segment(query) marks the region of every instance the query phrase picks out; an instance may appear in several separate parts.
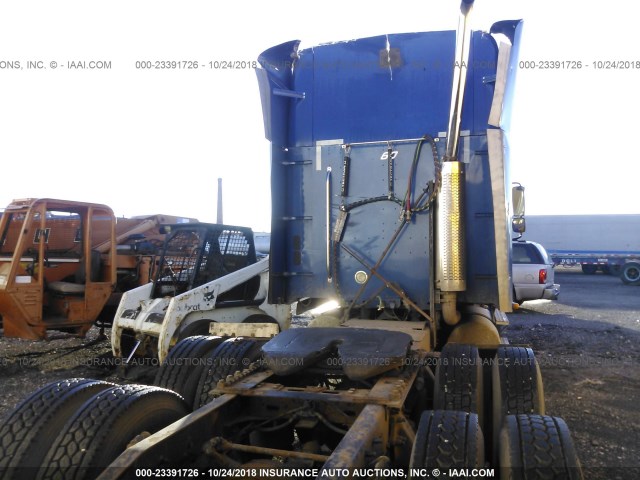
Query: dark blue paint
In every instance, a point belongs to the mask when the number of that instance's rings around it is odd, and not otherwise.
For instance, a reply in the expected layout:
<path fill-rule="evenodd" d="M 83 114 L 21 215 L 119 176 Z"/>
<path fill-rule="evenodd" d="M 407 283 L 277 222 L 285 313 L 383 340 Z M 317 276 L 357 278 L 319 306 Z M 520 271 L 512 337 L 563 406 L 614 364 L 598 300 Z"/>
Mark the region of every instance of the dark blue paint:
<path fill-rule="evenodd" d="M 447 129 L 455 45 L 455 31 L 382 35 L 380 36 L 319 46 L 297 52 L 299 41 L 289 42 L 264 51 L 259 60 L 264 69 L 258 69 L 266 136 L 272 143 L 272 223 L 270 300 L 275 303 L 289 303 L 303 297 L 339 297 L 349 302 L 359 287 L 354 280 L 355 271 L 368 269 L 341 249 L 337 253 L 337 278 L 328 283 L 326 268 L 325 182 L 327 167 L 332 168 L 331 225 L 332 234 L 341 205 L 387 193 L 387 162 L 380 159 L 388 147 L 384 144 L 355 146 L 351 150 L 351 173 L 348 198 L 340 198 L 340 184 L 344 151 L 340 145 L 323 146 L 318 165 L 316 142 L 334 140 L 350 143 L 419 138 L 425 134 L 436 137 Z M 486 33 L 473 32 L 461 127 L 468 137 L 461 145 L 460 158 L 470 159 L 466 169 L 467 290 L 460 298 L 469 303 L 497 303 L 497 287 L 493 209 L 486 135 L 488 117 L 493 95 L 497 47 L 492 37 Z M 429 211 L 415 214 L 378 271 L 399 286 L 423 309 L 429 304 Z M 371 265 L 376 263 L 398 225 L 401 207 L 394 202 L 383 201 L 356 208 L 350 212 L 341 241 Z M 398 198 L 404 196 L 416 142 L 393 145 L 396 152 L 394 189 Z M 435 176 L 431 149 L 425 144 L 418 167 L 416 186 L 420 191 Z M 398 303 L 398 296 L 387 289 L 379 292 L 382 282 L 376 279 L 370 282 L 362 298 L 371 300 L 368 307 L 380 300 Z M 302 98 L 277 95 L 282 89 Z M 388 44 L 393 66 L 390 70 L 386 56 Z M 439 156 L 443 154 L 444 142 L 438 142 Z M 500 28 L 509 33 L 509 24 Z"/>

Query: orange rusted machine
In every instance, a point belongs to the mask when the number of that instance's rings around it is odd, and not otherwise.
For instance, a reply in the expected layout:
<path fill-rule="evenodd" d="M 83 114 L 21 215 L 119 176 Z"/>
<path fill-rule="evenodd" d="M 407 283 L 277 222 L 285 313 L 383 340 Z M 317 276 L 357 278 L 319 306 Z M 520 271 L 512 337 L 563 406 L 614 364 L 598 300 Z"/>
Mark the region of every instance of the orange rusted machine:
<path fill-rule="evenodd" d="M 41 198 L 13 200 L 6 208 L 0 220 L 0 315 L 3 319 L 4 336 L 31 339 L 45 339 L 49 329 L 68 331 L 83 336 L 97 319 L 107 319 L 117 306 L 122 292 L 151 280 L 155 248 L 161 245 L 163 237 L 158 228 L 161 224 L 195 220 L 162 215 L 116 219 L 111 209 L 105 205 L 73 201 Z"/>

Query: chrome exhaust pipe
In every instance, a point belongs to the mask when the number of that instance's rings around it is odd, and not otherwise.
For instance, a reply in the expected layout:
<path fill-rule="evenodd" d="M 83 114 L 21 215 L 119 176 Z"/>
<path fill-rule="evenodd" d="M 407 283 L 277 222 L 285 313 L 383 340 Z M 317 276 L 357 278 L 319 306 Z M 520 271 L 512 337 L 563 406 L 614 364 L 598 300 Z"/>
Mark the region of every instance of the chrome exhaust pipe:
<path fill-rule="evenodd" d="M 438 230 L 437 234 L 439 259 L 438 266 L 437 286 L 441 291 L 450 292 L 464 291 L 466 287 L 464 255 L 465 249 L 463 200 L 464 192 L 464 173 L 461 162 L 453 161 L 444 163 L 442 167 L 442 181 L 438 207 Z"/>
<path fill-rule="evenodd" d="M 438 201 L 437 220 L 438 225 L 437 232 L 438 246 L 436 272 L 436 286 L 441 292 L 441 302 L 443 317 L 447 324 L 454 325 L 460 321 L 460 314 L 456 308 L 457 292 L 466 290 L 464 216 L 463 206 L 464 188 L 464 171 L 462 167 L 462 162 L 454 161 L 443 162 L 441 188 Z"/>
<path fill-rule="evenodd" d="M 469 57 L 471 38 L 471 29 L 470 16 L 474 0 L 462 2 L 458 27 L 456 35 L 456 43 L 454 72 L 452 86 L 452 91 L 446 146 L 445 161 L 455 161 L 457 156 L 457 151 L 459 138 L 461 114 L 467 73 L 467 66 Z"/>
<path fill-rule="evenodd" d="M 441 293 L 440 300 L 443 318 L 447 324 L 454 325 L 460 321 L 461 315 L 456 307 L 457 297 L 456 292 L 466 290 L 464 210 L 464 165 L 457 158 L 461 116 L 466 80 L 471 38 L 470 17 L 473 1 L 462 0 L 460 18 L 457 32 L 453 83 L 445 154 L 441 172 L 442 178 L 436 219 L 437 223 L 436 284 Z"/>

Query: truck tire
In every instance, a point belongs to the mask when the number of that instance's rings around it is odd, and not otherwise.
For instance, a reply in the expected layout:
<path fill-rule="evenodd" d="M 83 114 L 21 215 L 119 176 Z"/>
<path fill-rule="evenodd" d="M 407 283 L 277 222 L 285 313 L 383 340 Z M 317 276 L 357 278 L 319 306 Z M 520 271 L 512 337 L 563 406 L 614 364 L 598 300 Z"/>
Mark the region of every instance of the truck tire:
<path fill-rule="evenodd" d="M 516 292 L 515 288 L 514 287 L 512 293 L 513 297 L 512 298 L 513 302 L 514 302 L 520 305 L 522 304 L 522 300 L 518 298 Z"/>
<path fill-rule="evenodd" d="M 597 273 L 598 267 L 595 265 L 588 264 L 584 264 L 581 266 L 583 274 L 592 275 Z"/>
<path fill-rule="evenodd" d="M 628 262 L 623 265 L 621 272 L 621 278 L 623 282 L 628 285 L 640 285 L 640 263 L 636 262 Z"/>
<path fill-rule="evenodd" d="M 481 468 L 485 465 L 484 452 L 484 443 L 482 431 L 478 423 L 478 418 L 476 414 L 458 411 L 442 410 L 427 411 L 422 412 L 410 457 L 409 471 L 412 472 L 418 469 L 424 469 L 430 472 L 436 469 L 446 472 L 451 469 L 468 469 Z M 408 478 L 423 478 L 421 477 L 411 476 Z"/>
<path fill-rule="evenodd" d="M 40 478 L 77 478 L 87 479 L 96 478 L 139 434 L 154 433 L 189 413 L 189 408 L 179 395 L 169 390 L 143 385 L 124 385 L 114 387 L 95 395 L 85 403 L 65 425 L 55 439 L 47 454 L 43 464 L 47 467 L 40 470 Z"/>
<path fill-rule="evenodd" d="M 205 357 L 206 364 L 210 366 L 203 370 L 199 380 L 195 395 L 193 408 L 195 410 L 207 404 L 215 398 L 210 392 L 220 380 L 224 380 L 229 375 L 233 375 L 236 371 L 245 369 L 253 362 L 259 358 L 261 354 L 260 345 L 257 341 L 245 338 L 232 338 L 225 341 L 216 348 L 209 356 Z"/>
<path fill-rule="evenodd" d="M 434 410 L 454 410 L 477 414 L 479 423 L 482 428 L 483 410 L 483 385 L 482 366 L 477 347 L 471 345 L 453 344 L 446 344 L 442 349 L 441 354 L 436 367 L 434 391 Z"/>
<path fill-rule="evenodd" d="M 501 478 L 515 479 L 546 478 L 583 479 L 582 472 L 568 427 L 561 418 L 542 415 L 511 415 L 507 417 L 500 435 L 499 462 Z"/>
<path fill-rule="evenodd" d="M 195 393 L 201 374 L 205 367 L 204 357 L 225 340 L 221 337 L 211 336 L 192 336 L 184 339 L 179 342 L 170 350 L 169 354 L 157 372 L 154 382 L 155 386 L 172 390 L 181 395 L 189 405 L 193 404 Z"/>
<path fill-rule="evenodd" d="M 524 347 L 500 346 L 497 350 L 492 367 L 492 383 L 493 389 L 494 411 L 502 416 L 524 413 L 539 413 L 544 414 L 544 394 L 540 369 L 532 349 Z"/>
<path fill-rule="evenodd" d="M 0 429 L 0 478 L 6 479 L 17 478 L 34 478 L 55 437 L 66 422 L 84 402 L 97 393 L 114 386 L 114 384 L 102 381 L 78 378 L 73 378 L 50 383 L 33 393 L 23 401 L 5 418 Z"/>
<path fill-rule="evenodd" d="M 494 454 L 496 456 L 498 439 L 503 421 L 508 415 L 525 414 L 545 414 L 544 394 L 541 373 L 533 351 L 529 348 L 509 346 L 500 346 L 497 350 L 492 367 L 492 391 L 493 407 L 492 411 L 493 423 L 492 427 Z"/>

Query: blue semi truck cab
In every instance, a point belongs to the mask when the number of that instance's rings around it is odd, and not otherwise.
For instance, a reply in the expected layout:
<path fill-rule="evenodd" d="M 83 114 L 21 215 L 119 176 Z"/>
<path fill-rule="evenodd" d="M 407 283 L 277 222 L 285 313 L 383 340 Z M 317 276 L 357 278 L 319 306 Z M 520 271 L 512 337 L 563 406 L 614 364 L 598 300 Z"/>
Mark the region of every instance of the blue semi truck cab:
<path fill-rule="evenodd" d="M 468 59 L 456 58 L 456 31 L 385 35 L 322 45 L 300 51 L 298 40 L 267 49 L 260 57 L 258 73 L 266 135 L 271 144 L 272 218 L 269 298 L 272 303 L 292 303 L 303 299 L 311 306 L 331 299 L 339 303 L 336 325 L 364 319 L 422 323 L 430 331 L 425 346 L 431 350 L 464 332 L 465 341 L 499 343 L 498 326 L 507 321 L 503 313 L 511 310 L 510 261 L 510 191 L 507 129 L 514 84 L 520 21 L 497 22 L 489 32 L 474 31 L 468 39 Z M 463 83 L 460 96 L 451 85 Z M 500 48 L 494 36 L 499 33 L 504 41 Z M 457 117 L 451 112 L 462 105 Z M 447 334 L 439 335 L 441 324 Z M 459 122 L 452 132 L 451 123 Z"/>

